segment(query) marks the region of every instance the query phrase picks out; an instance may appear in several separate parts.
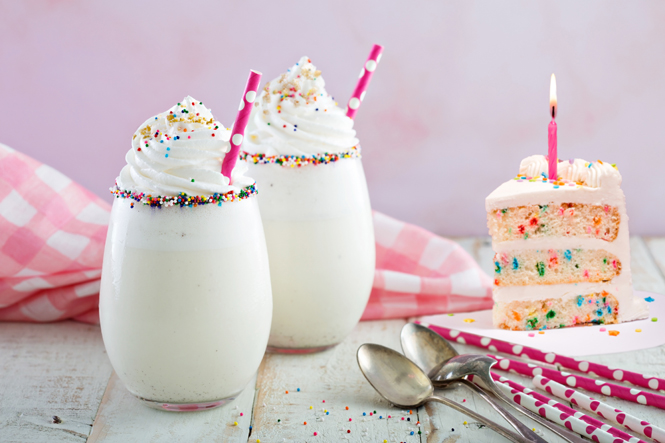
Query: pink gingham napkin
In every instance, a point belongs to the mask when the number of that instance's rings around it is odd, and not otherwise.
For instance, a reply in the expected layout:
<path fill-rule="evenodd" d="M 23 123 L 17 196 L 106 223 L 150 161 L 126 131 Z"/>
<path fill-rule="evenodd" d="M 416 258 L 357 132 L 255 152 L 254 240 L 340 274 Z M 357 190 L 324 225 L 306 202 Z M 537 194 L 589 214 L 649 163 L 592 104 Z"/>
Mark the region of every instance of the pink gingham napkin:
<path fill-rule="evenodd" d="M 492 308 L 492 282 L 489 276 L 483 272 L 473 258 L 455 242 L 438 236 L 422 228 L 399 221 L 374 211 L 374 223 L 376 247 L 376 272 L 369 302 L 361 320 L 428 315 L 440 313 L 465 312 Z"/>
<path fill-rule="evenodd" d="M 0 320 L 42 322 L 71 319 L 98 324 L 98 300 L 103 252 L 111 206 L 56 170 L 0 143 Z M 372 292 L 362 319 L 400 318 L 449 312 L 473 311 L 492 307 L 491 280 L 458 244 L 417 227 L 374 212 L 376 242 L 377 266 Z"/>
<path fill-rule="evenodd" d="M 97 310 L 103 250 L 110 211 L 110 205 L 58 171 L 0 143 L 0 320 L 14 321 L 46 322 L 70 318 L 91 323 L 99 323 Z"/>

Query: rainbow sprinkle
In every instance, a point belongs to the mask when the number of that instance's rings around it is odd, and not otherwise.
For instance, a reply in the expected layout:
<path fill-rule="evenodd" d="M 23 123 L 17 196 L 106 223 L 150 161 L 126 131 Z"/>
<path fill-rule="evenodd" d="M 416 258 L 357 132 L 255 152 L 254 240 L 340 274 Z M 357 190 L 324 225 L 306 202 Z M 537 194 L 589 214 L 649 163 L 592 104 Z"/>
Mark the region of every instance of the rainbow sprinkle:
<path fill-rule="evenodd" d="M 285 167 L 300 167 L 311 164 L 316 165 L 333 163 L 342 159 L 353 158 L 361 158 L 361 151 L 359 147 L 353 147 L 351 150 L 339 153 L 329 153 L 317 154 L 306 156 L 285 155 L 275 156 L 267 156 L 261 153 L 255 154 L 251 154 L 245 151 L 241 151 L 240 156 L 240 160 L 246 161 L 255 164 L 278 164 Z"/>
<path fill-rule="evenodd" d="M 223 203 L 243 200 L 257 194 L 256 183 L 242 189 L 239 193 L 232 191 L 223 194 L 217 193 L 206 196 L 191 196 L 183 192 L 176 196 L 153 196 L 149 194 L 134 192 L 127 190 L 121 190 L 116 183 L 109 191 L 118 198 L 130 199 L 151 207 L 169 207 L 173 206 L 188 207 L 194 207 L 212 204 L 216 204 L 220 207 Z M 133 209 L 134 203 L 131 204 Z"/>

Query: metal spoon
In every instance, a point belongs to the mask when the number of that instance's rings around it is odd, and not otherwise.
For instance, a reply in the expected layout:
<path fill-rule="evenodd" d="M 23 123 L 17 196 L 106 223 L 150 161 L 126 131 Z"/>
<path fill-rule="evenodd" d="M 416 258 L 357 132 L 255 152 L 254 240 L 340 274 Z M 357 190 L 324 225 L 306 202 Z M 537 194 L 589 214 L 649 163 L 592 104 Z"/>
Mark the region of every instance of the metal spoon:
<path fill-rule="evenodd" d="M 515 417 L 484 391 L 462 376 L 458 377 L 449 376 L 435 380 L 431 377 L 437 375 L 442 364 L 458 356 L 457 351 L 445 340 L 441 341 L 442 337 L 430 329 L 418 324 L 408 323 L 401 330 L 401 343 L 404 354 L 418 365 L 432 380 L 437 388 L 452 388 L 463 386 L 477 394 L 491 406 L 520 434 L 531 441 L 538 443 L 547 443 L 540 437 Z M 490 359 L 493 364 L 496 361 Z"/>
<path fill-rule="evenodd" d="M 513 432 L 508 430 L 475 412 L 449 399 L 433 395 L 434 387 L 426 374 L 410 360 L 401 354 L 389 348 L 375 344 L 364 344 L 357 350 L 357 361 L 362 372 L 368 381 L 381 396 L 396 406 L 404 408 L 410 408 L 417 407 L 428 401 L 437 401 L 455 409 L 482 423 L 499 434 L 514 442 L 521 443 L 531 443 L 531 441 Z"/>
<path fill-rule="evenodd" d="M 586 443 L 584 439 L 572 432 L 549 421 L 513 402 L 505 396 L 492 379 L 490 373 L 490 368 L 495 361 L 486 356 L 476 355 L 475 359 L 466 360 L 457 360 L 461 357 L 448 341 L 432 330 L 419 324 L 409 323 L 403 327 L 401 334 L 401 342 L 405 355 L 418 364 L 422 369 L 428 373 L 435 386 L 448 383 L 453 380 L 460 380 L 469 375 L 476 375 L 494 395 L 519 412 L 527 416 L 571 443 Z M 498 408 L 495 402 L 489 402 L 513 427 L 522 426 L 530 431 L 532 431 L 511 415 L 506 416 Z M 471 366 L 464 366 L 460 364 L 466 362 Z M 450 366 L 447 365 L 454 358 Z"/>

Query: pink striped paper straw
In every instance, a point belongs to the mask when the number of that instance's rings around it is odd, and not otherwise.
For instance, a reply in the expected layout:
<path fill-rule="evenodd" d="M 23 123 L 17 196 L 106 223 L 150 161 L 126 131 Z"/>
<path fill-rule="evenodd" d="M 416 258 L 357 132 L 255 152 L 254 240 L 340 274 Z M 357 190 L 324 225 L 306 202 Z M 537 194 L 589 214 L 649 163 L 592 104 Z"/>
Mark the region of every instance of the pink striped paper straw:
<path fill-rule="evenodd" d="M 518 374 L 533 377 L 537 375 L 542 375 L 553 380 L 571 387 L 576 387 L 608 396 L 616 397 L 636 403 L 657 407 L 661 409 L 665 409 L 665 396 L 660 395 L 618 385 L 599 380 L 550 369 L 505 358 L 494 355 L 487 354 L 498 361 L 498 368 L 507 371 L 513 371 Z"/>
<path fill-rule="evenodd" d="M 449 340 L 484 348 L 492 352 L 500 352 L 551 364 L 556 363 L 565 368 L 613 380 L 621 381 L 646 388 L 665 392 L 665 379 L 643 375 L 638 373 L 620 369 L 613 369 L 603 365 L 587 361 L 580 361 L 573 358 L 545 352 L 529 347 L 515 344 L 491 338 L 432 325 L 427 326 Z"/>
<path fill-rule="evenodd" d="M 238 159 L 239 152 L 244 136 L 244 132 L 250 116 L 253 104 L 256 98 L 257 92 L 262 74 L 258 71 L 250 70 L 245 90 L 241 100 L 238 113 L 232 129 L 230 141 L 231 148 L 229 153 L 226 154 L 223 161 L 221 173 L 225 176 L 229 178 L 229 183 L 231 183 L 231 174 Z"/>
<path fill-rule="evenodd" d="M 600 416 L 656 441 L 660 443 L 665 443 L 665 430 L 611 406 L 594 399 L 554 381 L 542 376 L 535 376 L 533 382 L 534 386 L 538 387 L 555 396 L 579 406 L 587 411 L 594 412 Z"/>
<path fill-rule="evenodd" d="M 503 377 L 493 376 L 498 381 L 497 385 L 505 392 L 504 393 L 516 403 L 535 413 L 553 422 L 564 426 L 568 429 L 599 443 L 624 443 L 627 441 L 622 438 L 614 436 L 608 432 L 595 426 L 586 423 L 576 416 L 582 413 L 577 414 L 573 414 L 565 412 L 550 405 L 551 402 L 559 404 L 545 396 L 545 400 L 540 400 L 527 394 L 534 392 L 526 388 Z M 639 440 L 637 440 L 641 443 L 646 443 Z M 571 410 L 575 413 L 578 411 Z"/>
<path fill-rule="evenodd" d="M 374 44 L 368 58 L 361 71 L 359 79 L 352 95 L 348 103 L 348 107 L 346 115 L 350 118 L 353 119 L 365 96 L 366 91 L 375 70 L 381 58 L 383 47 L 380 45 Z"/>

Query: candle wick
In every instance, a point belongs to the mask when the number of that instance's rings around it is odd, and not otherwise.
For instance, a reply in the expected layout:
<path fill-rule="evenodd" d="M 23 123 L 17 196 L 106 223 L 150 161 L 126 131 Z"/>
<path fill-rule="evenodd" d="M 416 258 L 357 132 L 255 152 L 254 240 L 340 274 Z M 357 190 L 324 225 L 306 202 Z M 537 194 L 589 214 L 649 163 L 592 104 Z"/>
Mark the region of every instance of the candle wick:
<path fill-rule="evenodd" d="M 551 107 L 551 111 L 552 119 L 554 120 L 556 116 L 556 107 L 554 106 Z"/>

